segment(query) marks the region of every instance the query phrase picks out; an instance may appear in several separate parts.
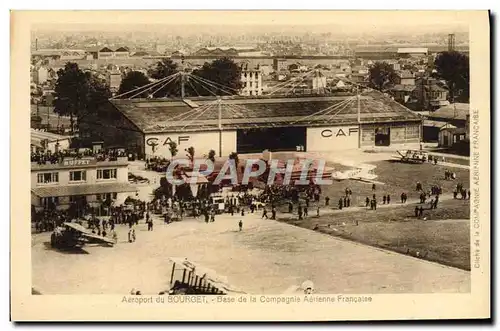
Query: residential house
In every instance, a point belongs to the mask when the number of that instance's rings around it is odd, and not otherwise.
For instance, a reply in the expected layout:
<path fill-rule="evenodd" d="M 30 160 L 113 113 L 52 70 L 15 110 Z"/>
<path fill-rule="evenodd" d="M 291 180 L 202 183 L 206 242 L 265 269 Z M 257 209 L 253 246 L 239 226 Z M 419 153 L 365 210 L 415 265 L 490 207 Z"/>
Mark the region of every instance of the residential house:
<path fill-rule="evenodd" d="M 415 85 L 415 78 L 414 74 L 410 71 L 406 70 L 401 71 L 397 72 L 396 84 L 405 85 Z"/>
<path fill-rule="evenodd" d="M 275 71 L 279 73 L 288 71 L 288 67 L 287 60 L 285 59 L 278 58 L 274 58 L 273 61 L 273 67 Z"/>
<path fill-rule="evenodd" d="M 33 80 L 36 84 L 40 85 L 46 83 L 49 78 L 49 70 L 47 67 L 43 66 L 40 67 L 35 69 L 34 71 Z"/>
<path fill-rule="evenodd" d="M 402 104 L 406 104 L 406 103 L 410 102 L 412 95 L 417 86 L 413 85 L 409 85 L 397 84 L 395 85 L 389 89 L 390 94 L 393 96 L 396 101 Z"/>
<path fill-rule="evenodd" d="M 241 95 L 250 96 L 255 96 L 262 95 L 263 88 L 262 83 L 262 72 L 258 69 L 245 69 L 241 71 L 241 80 L 243 87 L 240 93 Z"/>
<path fill-rule="evenodd" d="M 416 79 L 415 84 L 416 88 L 413 92 L 413 97 L 415 98 L 421 109 L 419 110 L 434 110 L 444 106 L 449 105 L 448 96 L 449 92 L 440 82 L 433 78 L 424 77 Z"/>

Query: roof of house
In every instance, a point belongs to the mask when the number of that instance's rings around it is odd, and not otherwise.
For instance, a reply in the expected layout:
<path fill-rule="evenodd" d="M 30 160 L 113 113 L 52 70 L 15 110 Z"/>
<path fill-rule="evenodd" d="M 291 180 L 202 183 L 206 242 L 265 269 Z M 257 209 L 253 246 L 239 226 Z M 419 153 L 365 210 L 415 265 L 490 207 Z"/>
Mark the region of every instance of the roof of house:
<path fill-rule="evenodd" d="M 408 70 L 403 70 L 397 74 L 401 78 L 414 78 L 414 74 L 410 71 Z"/>
<path fill-rule="evenodd" d="M 429 118 L 440 118 L 455 119 L 466 120 L 467 115 L 469 115 L 469 103 L 455 103 L 444 106 L 429 114 Z"/>
<path fill-rule="evenodd" d="M 446 128 L 442 128 L 441 131 L 447 131 L 453 134 L 464 134 L 466 133 L 466 129 L 464 128 L 448 127 Z"/>
<path fill-rule="evenodd" d="M 110 49 L 111 48 L 105 47 L 101 49 L 100 48 L 99 52 L 103 52 L 104 54 L 104 52 L 108 53 L 112 53 L 114 51 Z"/>
<path fill-rule="evenodd" d="M 393 91 L 410 92 L 414 91 L 416 88 L 416 86 L 414 85 L 408 85 L 396 84 L 389 90 Z"/>
<path fill-rule="evenodd" d="M 114 51 L 116 52 L 129 52 L 129 49 L 125 46 L 121 47 L 119 47 L 119 48 Z"/>
<path fill-rule="evenodd" d="M 71 185 L 61 186 L 42 187 L 32 188 L 32 193 L 39 197 L 57 197 L 79 195 L 101 194 L 108 193 L 137 192 L 137 188 L 128 183 L 108 183 L 104 184 Z"/>
<path fill-rule="evenodd" d="M 43 140 L 48 140 L 49 142 L 53 142 L 72 138 L 70 137 L 57 134 L 49 132 L 40 131 L 33 129 L 31 129 L 31 141 L 34 142 L 40 142 Z"/>
<path fill-rule="evenodd" d="M 220 104 L 222 116 L 221 122 L 223 129 L 237 129 L 261 127 L 296 126 L 323 126 L 333 124 L 357 124 L 357 113 L 356 96 L 337 96 L 279 97 L 244 98 L 240 97 L 224 97 Z M 192 109 L 189 104 L 180 100 L 154 99 L 110 99 L 112 105 L 144 133 L 199 131 L 218 130 L 218 107 L 216 98 L 206 97 L 190 98 L 190 104 L 195 103 L 199 106 Z M 360 97 L 361 115 L 361 121 L 367 123 L 378 123 L 400 121 L 421 121 L 420 117 L 404 106 L 382 95 L 378 92 L 370 92 Z M 349 102 L 339 104 L 344 101 Z"/>
<path fill-rule="evenodd" d="M 424 89 L 427 91 L 436 92 L 448 92 L 448 90 L 447 89 L 436 84 L 431 84 L 429 85 L 424 85 Z"/>

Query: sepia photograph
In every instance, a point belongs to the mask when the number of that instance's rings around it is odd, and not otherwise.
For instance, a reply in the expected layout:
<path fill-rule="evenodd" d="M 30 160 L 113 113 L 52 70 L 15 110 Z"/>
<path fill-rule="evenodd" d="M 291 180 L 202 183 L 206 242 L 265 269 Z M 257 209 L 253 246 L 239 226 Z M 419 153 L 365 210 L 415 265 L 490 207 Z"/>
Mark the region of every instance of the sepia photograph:
<path fill-rule="evenodd" d="M 321 305 L 323 320 L 333 308 L 346 319 L 365 319 L 363 312 L 384 304 L 380 295 L 389 295 L 395 308 L 399 297 L 409 301 L 423 296 L 432 303 L 420 312 L 423 319 L 444 303 L 462 302 L 460 317 L 489 317 L 489 80 L 489 12 L 345 11 L 135 12 L 135 20 L 128 20 L 133 12 L 12 12 L 13 48 L 21 56 L 11 64 L 25 78 L 13 78 L 12 96 L 19 101 L 12 137 L 23 137 L 12 147 L 12 175 L 30 179 L 11 191 L 24 217 L 13 221 L 11 236 L 23 237 L 25 259 L 12 261 L 12 286 L 21 287 L 15 272 L 24 267 L 26 282 L 11 305 L 34 299 L 40 306 L 44 300 L 63 298 L 58 307 L 83 300 L 108 297 L 107 305 L 155 309 L 155 316 L 174 306 L 219 310 L 217 319 L 230 319 L 232 309 L 258 303 L 262 309 L 294 309 L 292 319 L 308 319 L 301 306 Z M 411 309 L 399 306 L 398 319 L 412 317 Z M 25 304 L 18 316 L 41 316 L 29 310 Z M 55 304 L 50 316 L 68 318 Z M 31 159 L 25 158 L 29 134 Z M 362 309 L 359 316 L 342 311 Z"/>

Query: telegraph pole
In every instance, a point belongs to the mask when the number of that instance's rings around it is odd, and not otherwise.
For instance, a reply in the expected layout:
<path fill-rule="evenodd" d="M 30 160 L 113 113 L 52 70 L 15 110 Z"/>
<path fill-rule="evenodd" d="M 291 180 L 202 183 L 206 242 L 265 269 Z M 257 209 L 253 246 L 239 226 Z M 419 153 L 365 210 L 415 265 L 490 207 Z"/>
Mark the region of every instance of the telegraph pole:
<path fill-rule="evenodd" d="M 222 97 L 218 96 L 218 120 L 219 138 L 219 157 L 222 157 L 222 117 L 221 98 Z"/>
<path fill-rule="evenodd" d="M 360 104 L 360 100 L 359 87 L 357 84 L 356 88 L 357 100 L 357 112 L 358 130 L 358 148 L 361 148 L 361 123 L 360 108 L 361 110 Z"/>
<path fill-rule="evenodd" d="M 181 78 L 180 76 L 181 82 L 181 98 L 184 99 L 185 97 L 185 79 L 184 72 L 181 71 Z"/>

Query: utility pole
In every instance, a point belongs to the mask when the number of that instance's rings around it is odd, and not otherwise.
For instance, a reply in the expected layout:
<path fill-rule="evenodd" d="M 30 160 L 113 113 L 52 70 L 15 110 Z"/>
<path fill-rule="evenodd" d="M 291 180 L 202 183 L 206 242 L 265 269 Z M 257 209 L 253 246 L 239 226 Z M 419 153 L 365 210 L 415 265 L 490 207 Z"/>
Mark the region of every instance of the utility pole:
<path fill-rule="evenodd" d="M 357 100 L 357 112 L 358 130 L 358 148 L 361 148 L 361 123 L 360 108 L 361 110 L 360 101 L 359 87 L 357 84 L 356 88 Z"/>
<path fill-rule="evenodd" d="M 181 79 L 181 98 L 184 99 L 185 97 L 185 79 L 184 72 L 181 72 L 180 81 Z"/>
<path fill-rule="evenodd" d="M 222 97 L 218 96 L 218 120 L 219 138 L 219 157 L 222 157 L 222 110 L 221 106 L 222 106 L 221 102 L 221 98 Z"/>

